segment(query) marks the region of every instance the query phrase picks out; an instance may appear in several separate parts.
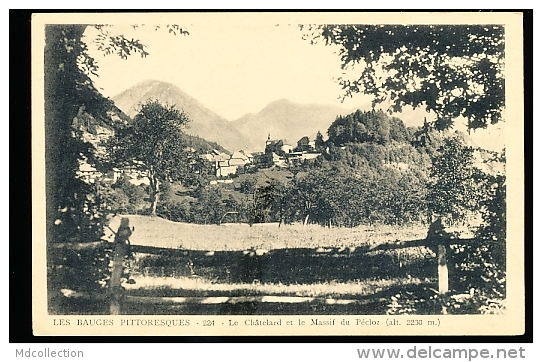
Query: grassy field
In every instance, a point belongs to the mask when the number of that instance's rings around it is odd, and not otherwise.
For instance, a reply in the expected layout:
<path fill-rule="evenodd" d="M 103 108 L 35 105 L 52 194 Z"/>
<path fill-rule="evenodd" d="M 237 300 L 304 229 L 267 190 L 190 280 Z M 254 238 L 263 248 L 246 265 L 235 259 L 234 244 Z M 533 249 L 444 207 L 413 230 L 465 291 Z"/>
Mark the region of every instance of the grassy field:
<path fill-rule="evenodd" d="M 279 228 L 277 223 L 269 224 L 255 224 L 251 226 L 243 224 L 202 225 L 174 222 L 157 217 L 134 215 L 127 215 L 131 224 L 135 229 L 130 238 L 130 244 L 192 250 L 221 251 L 240 251 L 252 249 L 262 249 L 267 250 L 295 248 L 348 248 L 352 251 L 360 247 L 371 247 L 384 243 L 422 239 L 426 237 L 427 229 L 422 226 L 404 226 L 400 227 L 384 226 L 348 228 L 326 228 L 316 225 L 283 225 Z M 121 216 L 116 216 L 111 221 L 109 227 L 116 232 L 120 223 Z M 107 228 L 106 238 L 113 241 L 113 232 Z"/>
<path fill-rule="evenodd" d="M 436 256 L 429 248 L 414 244 L 408 247 L 408 242 L 425 238 L 427 232 L 424 226 L 380 226 L 349 228 L 326 228 L 315 225 L 301 225 L 255 224 L 251 226 L 244 224 L 202 225 L 173 222 L 158 217 L 127 215 L 114 217 L 109 225 L 112 230 L 117 230 L 121 217 L 128 217 L 134 230 L 130 239 L 132 245 L 166 248 L 157 254 L 148 254 L 141 247 L 130 262 L 130 276 L 135 284 L 125 283 L 126 293 L 136 300 L 126 304 L 126 313 L 143 314 L 256 314 L 260 313 L 273 314 L 384 314 L 391 296 L 406 290 L 429 290 L 436 286 Z M 266 301 L 270 296 L 281 298 L 309 298 L 302 303 L 229 302 L 224 304 L 202 303 L 190 304 L 161 303 L 149 305 L 139 303 L 137 298 L 259 298 Z M 395 248 L 400 243 L 406 243 L 406 247 Z M 107 237 L 113 241 L 113 232 Z"/>

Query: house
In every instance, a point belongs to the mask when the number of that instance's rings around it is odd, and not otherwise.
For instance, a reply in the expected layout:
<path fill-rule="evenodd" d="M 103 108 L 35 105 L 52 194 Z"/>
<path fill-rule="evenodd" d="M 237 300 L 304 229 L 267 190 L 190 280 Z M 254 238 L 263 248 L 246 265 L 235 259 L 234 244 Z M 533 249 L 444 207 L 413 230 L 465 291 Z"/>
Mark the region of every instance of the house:
<path fill-rule="evenodd" d="M 225 177 L 236 173 L 237 171 L 238 166 L 236 165 L 230 165 L 228 160 L 224 161 L 220 161 L 218 164 L 218 168 L 217 166 L 215 170 L 215 175 L 218 177 Z"/>
<path fill-rule="evenodd" d="M 303 153 L 301 159 L 302 160 L 309 160 L 314 159 L 321 155 L 320 153 Z"/>
<path fill-rule="evenodd" d="M 307 136 L 301 138 L 297 143 L 297 147 L 294 149 L 285 139 L 275 140 L 271 140 L 270 134 L 268 134 L 268 138 L 266 142 L 265 154 L 258 157 L 258 163 L 268 167 L 272 166 L 283 167 L 287 167 L 294 162 L 300 162 L 317 158 L 321 154 L 315 151 L 315 142 L 310 140 Z"/>
<path fill-rule="evenodd" d="M 248 163 L 253 163 L 255 158 L 255 155 L 252 153 L 248 152 L 244 150 L 240 150 L 239 152 L 243 155 L 245 156 L 248 161 Z"/>
<path fill-rule="evenodd" d="M 77 172 L 76 173 L 76 177 L 82 180 L 86 183 L 90 183 L 93 184 L 97 181 L 95 180 L 102 178 L 103 174 L 95 169 L 94 167 L 86 162 L 82 161 L 79 161 L 79 168 Z"/>
<path fill-rule="evenodd" d="M 294 147 L 288 143 L 288 141 L 284 139 L 276 140 L 271 140 L 270 135 L 269 133 L 268 135 L 268 139 L 266 143 L 265 153 L 274 152 L 281 156 L 284 156 L 285 154 L 293 152 Z"/>
<path fill-rule="evenodd" d="M 249 163 L 249 160 L 245 153 L 241 151 L 235 151 L 230 158 L 229 163 L 230 166 L 243 166 L 248 163 Z"/>
<path fill-rule="evenodd" d="M 315 141 L 310 141 L 309 137 L 305 136 L 304 136 L 297 142 L 297 146 L 295 150 L 295 151 L 302 152 L 310 152 L 315 150 Z"/>
<path fill-rule="evenodd" d="M 243 167 L 247 164 L 252 163 L 254 159 L 253 155 L 242 150 L 234 152 L 231 156 L 214 150 L 207 154 L 200 156 L 203 159 L 213 163 L 216 177 L 225 177 L 237 173 L 239 167 Z"/>
<path fill-rule="evenodd" d="M 79 168 L 76 174 L 77 177 L 85 182 L 85 183 L 92 184 L 96 183 L 96 181 L 104 181 L 110 183 L 114 183 L 122 176 L 123 172 L 117 168 L 114 168 L 104 173 L 96 170 L 96 168 L 85 161 L 79 161 Z"/>

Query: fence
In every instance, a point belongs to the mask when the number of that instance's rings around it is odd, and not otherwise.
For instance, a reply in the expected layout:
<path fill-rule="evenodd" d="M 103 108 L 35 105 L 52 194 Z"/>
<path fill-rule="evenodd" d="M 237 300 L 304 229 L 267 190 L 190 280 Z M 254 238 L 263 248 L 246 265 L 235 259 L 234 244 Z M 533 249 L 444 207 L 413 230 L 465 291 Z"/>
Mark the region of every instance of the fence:
<path fill-rule="evenodd" d="M 173 257 L 177 256 L 181 257 L 185 255 L 182 250 L 146 246 L 132 245 L 128 247 L 131 233 L 128 218 L 124 219 L 116 233 L 115 240 L 112 246 L 112 265 L 110 282 L 107 294 L 100 296 L 96 295 L 92 296 L 73 293 L 72 297 L 100 299 L 104 299 L 109 305 L 109 313 L 114 315 L 123 313 L 123 303 L 134 303 L 146 305 L 152 304 L 171 305 L 194 304 L 207 305 L 253 303 L 278 303 L 285 304 L 308 303 L 318 303 L 328 305 L 362 305 L 372 303 L 366 300 L 348 299 L 338 299 L 296 296 L 298 297 L 276 295 L 254 296 L 223 296 L 205 297 L 183 296 L 138 296 L 127 293 L 121 285 L 122 277 L 124 273 L 124 263 L 125 257 L 129 251 L 136 253 Z M 433 241 L 425 239 L 384 244 L 365 250 L 369 252 L 384 251 L 419 246 L 430 247 L 436 252 L 438 267 L 438 293 L 444 293 L 448 292 L 448 279 L 447 252 L 448 246 L 455 240 L 446 240 L 441 238 L 438 245 Z M 60 244 L 52 246 L 56 248 L 75 250 L 90 249 L 102 246 L 103 242 L 80 244 Z M 475 242 L 471 239 L 461 239 L 462 243 Z M 377 298 L 377 302 L 386 301 Z M 256 254 L 253 260 L 258 260 Z"/>

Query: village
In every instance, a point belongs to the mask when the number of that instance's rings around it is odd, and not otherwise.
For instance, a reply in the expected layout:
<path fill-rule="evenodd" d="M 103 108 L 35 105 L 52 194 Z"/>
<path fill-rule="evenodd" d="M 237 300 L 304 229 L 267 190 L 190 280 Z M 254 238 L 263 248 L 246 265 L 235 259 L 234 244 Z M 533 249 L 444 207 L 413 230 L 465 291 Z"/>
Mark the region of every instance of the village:
<path fill-rule="evenodd" d="M 269 132 L 264 152 L 249 152 L 245 150 L 239 150 L 229 154 L 215 149 L 210 152 L 196 156 L 212 165 L 213 178 L 209 181 L 210 185 L 233 183 L 233 179 L 236 175 L 243 174 L 249 169 L 256 170 L 274 167 L 286 169 L 293 165 L 302 163 L 306 160 L 313 160 L 322 154 L 316 150 L 315 141 L 306 136 L 298 140 L 295 147 L 285 139 L 273 140 Z M 101 172 L 87 162 L 80 161 L 78 177 L 86 183 L 94 183 L 98 180 L 115 184 L 120 177 L 127 177 L 133 185 L 149 185 L 149 180 L 144 172 L 140 168 L 138 162 L 131 166 L 127 166 L 121 169 L 116 167 L 112 168 L 106 172 Z M 81 133 L 85 141 L 96 145 L 97 149 L 103 148 L 101 144 L 113 135 L 113 131 L 103 126 L 93 124 L 90 128 L 87 123 L 81 121 L 81 117 L 77 117 L 74 121 L 73 128 Z M 187 147 L 185 151 L 195 155 L 196 151 L 193 147 Z"/>
<path fill-rule="evenodd" d="M 275 166 L 279 168 L 286 168 L 295 163 L 299 163 L 308 160 L 317 158 L 321 153 L 316 151 L 315 145 L 315 141 L 310 141 L 309 137 L 305 136 L 300 139 L 295 147 L 288 143 L 286 139 L 272 140 L 269 133 L 264 152 L 248 152 L 244 150 L 240 150 L 235 152 L 231 155 L 215 150 L 199 157 L 213 163 L 214 169 L 214 176 L 220 180 L 212 180 L 210 184 L 215 184 L 220 181 L 227 183 L 231 183 L 231 176 L 244 172 L 245 169 L 251 166 L 258 169 L 267 168 Z"/>

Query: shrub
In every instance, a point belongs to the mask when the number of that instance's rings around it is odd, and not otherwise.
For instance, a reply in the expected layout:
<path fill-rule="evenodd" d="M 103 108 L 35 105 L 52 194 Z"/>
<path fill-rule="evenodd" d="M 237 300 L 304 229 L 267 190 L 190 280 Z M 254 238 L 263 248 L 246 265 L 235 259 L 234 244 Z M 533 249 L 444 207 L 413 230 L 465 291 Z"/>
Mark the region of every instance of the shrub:
<path fill-rule="evenodd" d="M 418 291 L 408 291 L 397 294 L 391 297 L 386 314 L 391 315 L 401 315 L 405 314 L 414 315 L 432 315 L 441 314 L 445 315 L 450 314 L 454 315 L 475 314 L 502 314 L 506 308 L 504 299 L 492 297 L 482 291 L 472 288 L 469 293 L 461 294 L 448 293 L 443 295 L 438 294 L 433 290 L 428 288 L 424 288 Z"/>

